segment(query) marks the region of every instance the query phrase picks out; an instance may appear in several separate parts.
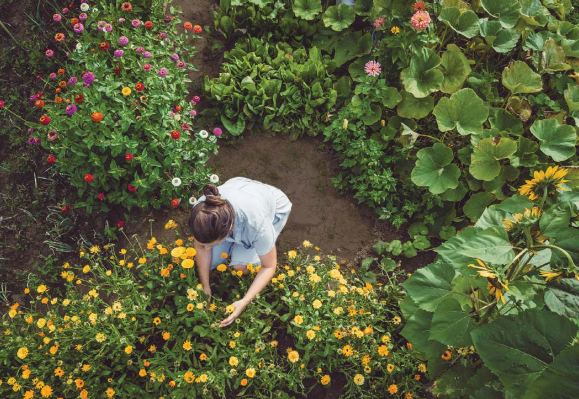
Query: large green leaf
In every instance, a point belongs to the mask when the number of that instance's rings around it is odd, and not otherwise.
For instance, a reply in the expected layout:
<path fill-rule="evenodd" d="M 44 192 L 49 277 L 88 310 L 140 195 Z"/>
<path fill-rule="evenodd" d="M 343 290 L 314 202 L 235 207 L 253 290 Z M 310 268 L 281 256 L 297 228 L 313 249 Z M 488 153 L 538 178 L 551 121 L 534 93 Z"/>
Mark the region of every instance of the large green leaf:
<path fill-rule="evenodd" d="M 480 24 L 480 31 L 488 45 L 492 46 L 495 51 L 499 53 L 506 53 L 512 50 L 517 44 L 521 34 L 516 29 L 506 29 L 497 21 L 485 21 Z"/>
<path fill-rule="evenodd" d="M 481 4 L 487 13 L 498 19 L 502 26 L 507 29 L 512 28 L 515 26 L 520 16 L 521 6 L 518 0 L 481 0 Z"/>
<path fill-rule="evenodd" d="M 539 157 L 536 153 L 539 148 L 539 144 L 536 142 L 528 139 L 524 137 L 520 137 L 517 143 L 517 150 L 510 159 L 512 166 L 517 167 L 523 166 L 526 167 L 532 167 L 536 165 L 538 161 Z"/>
<path fill-rule="evenodd" d="M 372 39 L 370 33 L 363 34 L 360 30 L 355 32 L 349 32 L 338 40 L 336 47 L 334 58 L 337 67 L 341 66 L 345 63 L 359 56 L 367 54 L 371 50 L 372 44 L 371 46 Z M 363 72 L 364 63 L 372 58 L 368 58 L 359 68 L 356 68 L 356 72 Z M 356 80 L 358 74 L 355 76 L 351 73 L 353 79 Z M 367 76 L 364 72 L 363 76 Z M 360 60 L 356 60 L 357 63 Z"/>
<path fill-rule="evenodd" d="M 541 60 L 542 72 L 550 72 L 565 71 L 570 69 L 571 67 L 566 61 L 565 53 L 562 47 L 558 46 L 555 41 L 551 37 L 544 43 L 543 51 L 541 56 Z"/>
<path fill-rule="evenodd" d="M 486 192 L 482 192 L 473 194 L 465 204 L 463 208 L 464 213 L 472 222 L 476 222 L 481 216 L 485 210 L 486 207 L 496 200 L 496 198 L 493 194 Z"/>
<path fill-rule="evenodd" d="M 443 354 L 446 349 L 446 346 L 439 342 L 429 339 L 429 332 L 433 315 L 433 313 L 418 309 L 407 321 L 405 326 L 400 334 L 413 344 L 413 348 L 420 352 L 425 354 L 430 357 L 438 358 Z"/>
<path fill-rule="evenodd" d="M 472 330 L 476 327 L 474 320 L 467 311 L 462 310 L 460 303 L 455 299 L 451 298 L 447 298 L 438 305 L 435 309 L 430 332 L 430 339 L 439 341 L 449 346 L 462 347 L 466 347 L 472 345 L 472 340 L 470 334 Z"/>
<path fill-rule="evenodd" d="M 461 135 L 475 134 L 482 131 L 482 126 L 489 114 L 489 109 L 485 106 L 483 102 L 472 89 L 462 89 L 448 97 L 441 98 L 434 109 L 433 113 L 436 117 L 439 130 L 443 132 L 456 128 Z"/>
<path fill-rule="evenodd" d="M 502 74 L 502 84 L 506 87 L 514 94 L 523 93 L 531 93 L 540 92 L 542 89 L 542 81 L 541 76 L 533 71 L 527 64 L 522 61 L 516 61 L 505 69 Z"/>
<path fill-rule="evenodd" d="M 413 273 L 402 285 L 413 300 L 421 309 L 428 311 L 434 311 L 441 302 L 452 294 L 452 281 L 458 274 L 456 270 L 450 265 L 443 261 L 439 261 L 431 264 Z"/>
<path fill-rule="evenodd" d="M 570 112 L 579 111 L 579 85 L 571 85 L 569 88 L 564 91 L 564 97 L 567 104 Z"/>
<path fill-rule="evenodd" d="M 319 14 L 322 10 L 321 0 L 294 0 L 293 9 L 295 15 L 306 20 L 313 20 L 317 14 Z"/>
<path fill-rule="evenodd" d="M 364 16 L 369 15 L 372 9 L 373 5 L 373 0 L 359 0 L 355 1 L 355 6 L 354 8 L 355 14 Z"/>
<path fill-rule="evenodd" d="M 439 90 L 444 78 L 443 74 L 438 67 L 441 62 L 441 58 L 430 49 L 426 47 L 424 47 L 412 56 L 411 62 L 409 67 L 402 71 L 401 76 L 402 81 L 406 90 L 418 98 L 423 98 L 435 91 Z"/>
<path fill-rule="evenodd" d="M 397 108 L 397 113 L 400 117 L 412 119 L 420 119 L 425 117 L 432 112 L 434 105 L 434 99 L 431 95 L 423 98 L 418 98 L 403 89 L 400 93 L 402 99 Z"/>
<path fill-rule="evenodd" d="M 558 314 L 571 318 L 579 319 L 579 281 L 574 278 L 566 278 L 559 281 L 555 281 L 549 284 L 546 292 L 544 298 L 546 304 L 550 310 Z"/>
<path fill-rule="evenodd" d="M 326 27 L 331 27 L 335 31 L 341 31 L 349 26 L 353 23 L 355 18 L 355 14 L 353 8 L 343 3 L 338 6 L 331 6 L 327 8 L 322 17 L 323 22 Z"/>
<path fill-rule="evenodd" d="M 465 241 L 462 247 L 457 250 L 461 254 L 473 258 L 477 258 L 483 261 L 499 265 L 503 265 L 508 263 L 514 259 L 514 253 L 512 245 L 509 241 L 505 230 L 501 228 L 489 228 L 476 234 Z"/>
<path fill-rule="evenodd" d="M 455 189 L 458 185 L 458 179 L 460 175 L 460 170 L 456 165 L 452 163 L 454 157 L 451 149 L 440 143 L 436 143 L 433 147 L 421 149 L 417 154 L 417 159 L 416 164 L 411 174 L 411 181 L 418 186 L 428 187 L 433 194 L 440 194 L 449 189 Z"/>
<path fill-rule="evenodd" d="M 479 18 L 472 10 L 468 10 L 461 12 L 457 7 L 449 7 L 442 10 L 439 16 L 440 20 L 446 23 L 456 32 L 470 39 L 479 34 Z"/>
<path fill-rule="evenodd" d="M 478 353 L 486 366 L 501 380 L 513 397 L 521 397 L 529 384 L 533 382 L 539 375 L 574 338 L 577 333 L 577 326 L 570 320 L 554 313 L 543 310 L 529 310 L 514 316 L 503 317 L 475 330 L 471 334 L 473 341 Z"/>
<path fill-rule="evenodd" d="M 433 250 L 438 253 L 441 259 L 447 262 L 464 275 L 471 276 L 477 274 L 474 268 L 468 267 L 468 264 L 474 261 L 473 257 L 461 254 L 459 251 L 467 241 L 483 230 L 478 228 L 469 227 L 462 230 L 456 235 L 446 241 L 441 245 Z"/>
<path fill-rule="evenodd" d="M 493 116 L 489 117 L 489 121 L 492 127 L 500 131 L 520 136 L 524 133 L 523 125 L 520 119 L 505 110 L 501 108 L 496 111 Z"/>
<path fill-rule="evenodd" d="M 446 51 L 443 54 L 441 64 L 444 79 L 441 86 L 441 91 L 448 94 L 452 94 L 461 88 L 467 77 L 471 71 L 468 60 L 462 52 L 459 47 L 454 44 L 449 44 Z"/>
<path fill-rule="evenodd" d="M 524 19 L 527 24 L 531 26 L 544 26 L 548 22 L 548 18 L 550 14 L 547 8 L 542 5 L 540 0 L 521 0 L 521 18 Z"/>
<path fill-rule="evenodd" d="M 531 127 L 531 133 L 540 140 L 540 150 L 557 162 L 563 161 L 575 155 L 575 149 L 576 135 L 575 130 L 572 126 L 560 124 L 556 119 L 546 119 L 544 120 L 537 120 Z"/>
<path fill-rule="evenodd" d="M 549 364 L 533 382 L 528 387 L 522 399 L 539 399 L 552 398 L 554 393 L 557 399 L 575 399 L 579 398 L 579 345 L 575 344 L 566 348 L 559 353 L 551 364 Z"/>
<path fill-rule="evenodd" d="M 501 165 L 498 160 L 507 158 L 515 153 L 517 149 L 517 143 L 509 138 L 500 138 L 498 141 L 494 138 L 485 138 L 478 143 L 477 147 L 475 147 L 471 157 L 471 163 L 469 169 L 470 173 L 477 179 L 485 181 L 490 181 L 496 178 L 499 174 L 501 170 Z"/>
<path fill-rule="evenodd" d="M 223 125 L 227 130 L 230 133 L 234 136 L 237 136 L 243 133 L 246 124 L 244 119 L 240 117 L 238 117 L 236 122 L 232 122 L 227 119 L 224 115 L 221 115 L 221 120 Z"/>

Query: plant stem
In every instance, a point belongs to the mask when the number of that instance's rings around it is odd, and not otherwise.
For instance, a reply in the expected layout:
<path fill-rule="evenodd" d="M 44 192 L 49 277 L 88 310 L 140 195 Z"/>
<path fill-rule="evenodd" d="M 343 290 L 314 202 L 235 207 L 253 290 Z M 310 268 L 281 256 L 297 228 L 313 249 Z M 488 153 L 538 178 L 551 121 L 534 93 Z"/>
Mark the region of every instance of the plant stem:
<path fill-rule="evenodd" d="M 563 253 L 563 254 L 567 259 L 571 267 L 576 267 L 576 266 L 572 258 L 569 253 L 565 250 L 557 246 L 548 244 L 543 244 L 541 245 L 537 245 L 531 248 L 547 248 L 551 249 L 558 250 Z"/>

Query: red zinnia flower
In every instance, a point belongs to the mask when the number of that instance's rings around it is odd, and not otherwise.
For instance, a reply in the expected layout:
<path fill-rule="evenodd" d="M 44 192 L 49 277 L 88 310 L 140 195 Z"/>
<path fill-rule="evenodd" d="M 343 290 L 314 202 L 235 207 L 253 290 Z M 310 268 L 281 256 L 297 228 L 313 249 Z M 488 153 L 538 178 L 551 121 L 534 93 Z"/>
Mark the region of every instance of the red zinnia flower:
<path fill-rule="evenodd" d="M 49 164 L 53 164 L 55 161 L 55 157 L 53 155 L 49 155 L 47 158 L 47 163 Z"/>
<path fill-rule="evenodd" d="M 82 94 L 77 94 L 76 96 L 75 94 L 74 101 L 79 104 L 83 102 L 84 100 L 84 95 Z"/>
<path fill-rule="evenodd" d="M 184 28 L 187 30 L 191 30 L 193 26 L 192 25 L 190 22 L 185 22 L 184 24 Z"/>
<path fill-rule="evenodd" d="M 85 174 L 84 179 L 85 181 L 89 183 L 93 181 L 94 179 L 94 177 L 90 174 Z"/>
<path fill-rule="evenodd" d="M 128 191 L 133 192 L 137 191 L 136 190 L 136 187 L 132 186 L 129 182 L 128 187 Z"/>
<path fill-rule="evenodd" d="M 71 21 L 71 25 L 74 25 L 79 23 L 79 19 L 77 18 L 72 18 Z"/>
<path fill-rule="evenodd" d="M 63 41 L 65 39 L 65 35 L 62 33 L 59 33 L 55 34 L 55 40 L 59 41 Z"/>
<path fill-rule="evenodd" d="M 180 112 L 181 110 L 182 112 L 182 107 L 180 105 L 176 105 L 178 106 L 175 106 L 176 111 Z"/>
<path fill-rule="evenodd" d="M 119 229 L 123 229 L 121 228 L 125 227 L 125 222 L 121 221 L 123 220 L 118 220 L 120 221 L 117 224 L 118 227 L 119 225 Z"/>
<path fill-rule="evenodd" d="M 41 115 L 39 122 L 43 125 L 48 125 L 50 122 L 50 118 L 48 116 L 44 115 L 42 117 Z"/>
<path fill-rule="evenodd" d="M 103 200 L 104 198 L 104 193 L 100 192 L 102 193 L 98 193 L 97 197 L 99 200 Z"/>
<path fill-rule="evenodd" d="M 41 93 L 43 92 L 37 92 L 35 95 L 36 99 L 42 99 L 43 94 Z"/>
<path fill-rule="evenodd" d="M 36 100 L 34 104 L 36 108 L 40 108 L 39 109 L 43 107 L 44 105 L 44 101 L 40 100 Z"/>
<path fill-rule="evenodd" d="M 91 117 L 94 122 L 98 122 L 102 121 L 103 117 L 103 115 L 99 112 L 93 112 L 91 116 Z"/>
<path fill-rule="evenodd" d="M 131 161 L 133 159 L 133 155 L 131 153 L 127 153 L 125 156 L 125 158 L 127 161 Z"/>
<path fill-rule="evenodd" d="M 102 50 L 107 50 L 111 47 L 110 46 L 108 42 L 101 42 L 99 46 L 99 49 Z"/>
<path fill-rule="evenodd" d="M 115 69 L 114 67 L 114 72 L 116 76 L 120 75 L 120 74 L 122 70 L 122 68 L 120 67 L 116 67 Z"/>
<path fill-rule="evenodd" d="M 70 211 L 70 207 L 67 205 L 65 205 L 61 207 L 62 212 L 68 212 Z"/>
<path fill-rule="evenodd" d="M 180 132 L 176 130 L 173 130 L 171 133 L 171 137 L 174 139 L 179 139 L 180 137 Z"/>
<path fill-rule="evenodd" d="M 0 108 L 1 110 L 4 106 L 4 101 L 0 101 Z"/>
<path fill-rule="evenodd" d="M 144 84 L 139 82 L 135 86 L 135 90 L 141 92 L 139 91 L 143 91 L 145 87 L 144 88 Z"/>
<path fill-rule="evenodd" d="M 195 33 L 197 33 L 198 34 L 202 32 L 202 30 L 201 26 L 197 25 L 195 25 L 193 29 Z"/>
<path fill-rule="evenodd" d="M 427 7 L 424 1 L 417 1 L 414 5 L 413 9 L 414 9 L 415 13 L 417 11 L 425 11 Z"/>
<path fill-rule="evenodd" d="M 128 12 L 132 10 L 132 7 L 130 3 L 128 2 L 126 2 L 122 4 L 122 10 Z"/>
<path fill-rule="evenodd" d="M 151 29 L 153 28 L 153 23 L 150 21 L 146 21 L 144 25 L 146 27 L 144 28 Z"/>
<path fill-rule="evenodd" d="M 179 204 L 179 200 L 177 199 L 173 199 L 171 200 L 171 204 L 173 207 L 177 207 Z"/>
<path fill-rule="evenodd" d="M 65 72 L 65 70 L 61 68 L 57 70 L 57 74 L 59 75 L 63 75 Z"/>

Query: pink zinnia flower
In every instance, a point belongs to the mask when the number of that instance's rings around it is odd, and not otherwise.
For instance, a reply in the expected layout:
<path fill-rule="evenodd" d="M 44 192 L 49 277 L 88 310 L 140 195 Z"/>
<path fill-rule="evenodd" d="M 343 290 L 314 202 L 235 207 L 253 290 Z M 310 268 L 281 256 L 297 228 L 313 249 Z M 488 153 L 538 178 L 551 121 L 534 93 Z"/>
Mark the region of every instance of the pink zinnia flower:
<path fill-rule="evenodd" d="M 132 20 L 132 26 L 135 27 L 135 28 L 140 26 L 140 21 L 136 19 L 134 20 Z"/>
<path fill-rule="evenodd" d="M 377 76 L 380 74 L 381 70 L 381 66 L 378 62 L 374 61 L 369 61 L 369 62 L 365 64 L 365 68 L 364 69 L 366 73 L 370 76 Z"/>
<path fill-rule="evenodd" d="M 59 14 L 55 14 L 53 15 L 53 19 L 55 22 L 59 22 L 62 18 L 63 17 Z"/>
<path fill-rule="evenodd" d="M 112 25 L 107 23 L 104 28 L 106 32 L 108 32 L 112 31 L 113 28 Z"/>
<path fill-rule="evenodd" d="M 73 31 L 74 29 L 75 33 L 81 33 L 84 29 L 84 27 L 82 23 L 78 23 L 73 26 Z"/>
<path fill-rule="evenodd" d="M 190 113 L 191 116 L 195 116 L 197 115 L 197 111 L 195 110 L 191 110 Z"/>
<path fill-rule="evenodd" d="M 165 68 L 161 68 L 158 73 L 158 76 L 163 77 L 165 77 L 167 74 L 167 70 Z"/>
<path fill-rule="evenodd" d="M 85 13 L 81 13 L 79 16 L 79 20 L 83 21 L 87 19 L 88 17 L 89 16 Z"/>
<path fill-rule="evenodd" d="M 54 72 L 50 74 L 49 77 L 51 79 L 55 79 L 56 77 L 56 72 L 55 74 Z"/>
<path fill-rule="evenodd" d="M 379 28 L 377 27 L 382 27 L 385 23 L 385 19 L 384 17 L 380 17 L 374 21 L 373 26 Z"/>
<path fill-rule="evenodd" d="M 411 19 L 411 24 L 415 29 L 419 30 L 423 30 L 427 28 L 431 20 L 429 13 L 425 11 L 417 11 L 413 16 Z"/>
<path fill-rule="evenodd" d="M 150 64 L 146 64 L 143 66 L 143 70 L 147 71 L 151 70 L 151 66 Z"/>
<path fill-rule="evenodd" d="M 221 129 L 217 127 L 213 129 L 213 134 L 216 136 L 221 136 L 222 134 L 222 129 Z"/>
<path fill-rule="evenodd" d="M 54 54 L 53 50 L 49 49 L 47 51 L 46 49 L 45 55 L 49 58 L 53 56 Z"/>

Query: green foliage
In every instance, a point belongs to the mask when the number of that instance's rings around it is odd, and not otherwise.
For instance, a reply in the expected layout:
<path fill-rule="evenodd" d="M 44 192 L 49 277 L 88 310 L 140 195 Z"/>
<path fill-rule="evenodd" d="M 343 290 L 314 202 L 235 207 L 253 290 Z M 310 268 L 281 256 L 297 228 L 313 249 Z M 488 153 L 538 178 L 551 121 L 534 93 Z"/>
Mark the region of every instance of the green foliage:
<path fill-rule="evenodd" d="M 303 49 L 294 50 L 289 45 L 281 44 L 273 45 L 253 37 L 245 43 L 238 43 L 234 49 L 225 54 L 225 62 L 222 67 L 223 71 L 218 78 L 211 79 L 206 76 L 204 84 L 205 90 L 210 93 L 212 100 L 220 102 L 220 118 L 226 129 L 233 135 L 240 135 L 244 130 L 256 127 L 290 134 L 292 139 L 297 139 L 301 134 L 316 135 L 322 129 L 324 116 L 331 110 L 337 99 L 338 93 L 333 87 L 331 76 L 333 69 L 332 63 L 327 56 L 322 57 L 320 50 L 314 47 L 307 52 Z"/>

